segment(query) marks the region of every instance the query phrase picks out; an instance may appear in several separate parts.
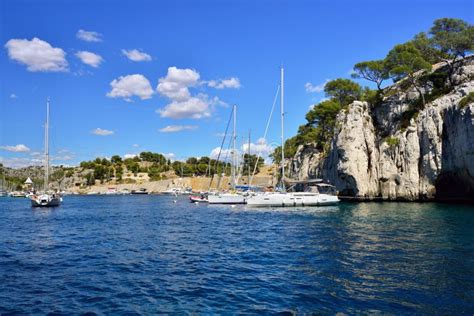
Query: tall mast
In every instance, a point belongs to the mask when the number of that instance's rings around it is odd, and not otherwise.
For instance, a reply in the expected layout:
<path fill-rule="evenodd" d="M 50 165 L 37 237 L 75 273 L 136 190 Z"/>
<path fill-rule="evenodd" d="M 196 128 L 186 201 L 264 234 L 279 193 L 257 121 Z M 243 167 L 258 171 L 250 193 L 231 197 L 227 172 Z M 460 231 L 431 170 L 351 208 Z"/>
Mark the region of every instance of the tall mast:
<path fill-rule="evenodd" d="M 248 146 L 248 155 L 247 159 L 248 169 L 248 183 L 250 186 L 250 176 L 251 176 L 250 172 L 251 168 L 250 164 L 251 162 L 251 156 L 250 158 L 251 150 L 250 151 L 251 143 L 251 130 L 249 129 Z M 257 164 L 257 161 L 256 162 Z"/>
<path fill-rule="evenodd" d="M 284 70 L 282 65 L 281 70 L 281 88 L 280 92 L 281 92 L 280 98 L 281 122 L 281 167 L 282 185 L 283 191 L 286 191 L 284 181 L 285 174 L 284 159 L 284 107 Z"/>
<path fill-rule="evenodd" d="M 48 140 L 49 134 L 48 130 L 49 128 L 49 98 L 47 100 L 46 109 L 46 113 L 45 134 L 45 164 L 44 185 L 44 189 L 45 193 L 48 189 L 49 173 L 49 138 Z"/>
<path fill-rule="evenodd" d="M 234 105 L 233 110 L 234 114 L 233 119 L 233 154 L 232 161 L 233 159 L 232 166 L 233 164 L 232 168 L 231 173 L 232 171 L 232 180 L 231 185 L 232 183 L 232 189 L 235 189 L 236 185 L 236 167 L 237 163 L 236 150 L 236 109 L 237 111 L 236 105 Z"/>

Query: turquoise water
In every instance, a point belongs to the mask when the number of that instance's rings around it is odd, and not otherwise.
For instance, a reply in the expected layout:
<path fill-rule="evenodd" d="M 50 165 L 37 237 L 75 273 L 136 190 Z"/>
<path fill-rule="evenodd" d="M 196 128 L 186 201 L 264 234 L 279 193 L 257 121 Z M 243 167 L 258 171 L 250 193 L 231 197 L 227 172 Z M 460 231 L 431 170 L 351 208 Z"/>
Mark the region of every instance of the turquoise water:
<path fill-rule="evenodd" d="M 154 196 L 66 196 L 62 206 L 54 209 L 31 209 L 27 199 L 0 198 L 0 313 L 41 314 L 53 313 L 140 314 L 188 312 L 207 313 L 325 313 L 458 314 L 472 315 L 474 311 L 474 206 L 407 203 L 343 203 L 339 206 L 308 208 L 267 209 L 189 204 L 185 198 Z"/>

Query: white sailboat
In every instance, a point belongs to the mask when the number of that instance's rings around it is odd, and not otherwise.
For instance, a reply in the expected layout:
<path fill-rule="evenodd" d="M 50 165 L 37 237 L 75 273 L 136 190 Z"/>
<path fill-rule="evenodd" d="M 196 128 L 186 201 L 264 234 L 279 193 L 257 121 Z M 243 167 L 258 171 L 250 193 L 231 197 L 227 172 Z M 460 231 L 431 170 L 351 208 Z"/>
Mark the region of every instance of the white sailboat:
<path fill-rule="evenodd" d="M 208 204 L 246 204 L 246 197 L 242 194 L 235 192 L 237 183 L 237 177 L 236 170 L 237 166 L 236 143 L 236 114 L 237 108 L 234 104 L 233 111 L 233 143 L 232 158 L 231 181 L 231 188 L 233 192 L 219 192 L 212 195 L 208 195 Z"/>
<path fill-rule="evenodd" d="M 49 98 L 47 101 L 46 113 L 45 134 L 45 159 L 44 188 L 44 192 L 40 194 L 35 194 L 30 198 L 32 207 L 52 207 L 59 206 L 62 200 L 62 198 L 57 194 L 48 192 L 49 188 Z"/>
<path fill-rule="evenodd" d="M 337 204 L 339 200 L 336 195 L 321 193 L 316 187 L 307 185 L 304 192 L 286 192 L 285 183 L 284 148 L 284 70 L 282 66 L 281 71 L 280 109 L 281 119 L 281 152 L 282 192 L 269 192 L 261 194 L 258 194 L 248 197 L 247 204 L 251 206 L 307 206 L 328 205 Z M 297 184 L 308 183 L 312 181 L 293 181 Z"/>

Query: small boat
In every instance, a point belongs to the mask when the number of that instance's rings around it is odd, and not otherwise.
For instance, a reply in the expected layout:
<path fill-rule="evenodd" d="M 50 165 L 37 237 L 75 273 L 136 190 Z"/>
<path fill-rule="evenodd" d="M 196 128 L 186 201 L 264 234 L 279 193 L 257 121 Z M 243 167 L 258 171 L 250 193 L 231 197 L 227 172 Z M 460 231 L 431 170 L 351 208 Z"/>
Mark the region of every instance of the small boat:
<path fill-rule="evenodd" d="M 208 203 L 208 195 L 203 193 L 204 194 L 196 195 L 190 195 L 189 198 L 191 203 Z"/>
<path fill-rule="evenodd" d="M 167 195 L 175 195 L 175 196 L 179 194 L 180 194 L 181 189 L 179 188 L 178 188 L 172 187 L 174 188 L 170 188 L 162 192 L 162 194 Z"/>
<path fill-rule="evenodd" d="M 131 193 L 133 195 L 145 195 L 149 194 L 149 193 L 146 188 L 141 188 L 138 190 L 132 190 Z"/>
<path fill-rule="evenodd" d="M 23 192 L 15 191 L 11 192 L 10 192 L 9 196 L 11 197 L 20 198 L 25 198 L 26 196 L 27 195 Z"/>
<path fill-rule="evenodd" d="M 105 195 L 117 195 L 121 194 L 115 189 L 117 188 L 111 187 L 109 187 L 105 193 Z"/>
<path fill-rule="evenodd" d="M 32 207 L 54 207 L 59 206 L 62 201 L 62 199 L 59 195 L 46 193 L 44 194 L 34 195 L 31 197 L 31 201 Z"/>
<path fill-rule="evenodd" d="M 49 188 L 49 141 L 48 137 L 49 127 L 49 98 L 47 101 L 46 112 L 45 135 L 45 163 L 44 170 L 45 168 L 44 179 L 44 193 L 40 194 L 35 194 L 30 197 L 32 207 L 55 207 L 61 205 L 62 199 L 59 194 L 51 193 L 48 192 Z"/>

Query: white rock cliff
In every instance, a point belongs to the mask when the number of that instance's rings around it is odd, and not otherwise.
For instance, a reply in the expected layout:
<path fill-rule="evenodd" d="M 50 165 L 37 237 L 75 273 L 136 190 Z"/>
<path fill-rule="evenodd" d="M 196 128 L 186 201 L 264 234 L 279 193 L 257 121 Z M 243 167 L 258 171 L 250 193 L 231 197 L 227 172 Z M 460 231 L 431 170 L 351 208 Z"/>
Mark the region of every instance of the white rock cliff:
<path fill-rule="evenodd" d="M 341 195 L 357 197 L 364 199 L 381 198 L 389 200 L 410 200 L 453 199 L 474 200 L 474 106 L 472 102 L 462 107 L 458 103 L 471 92 L 474 92 L 474 58 L 469 58 L 464 67 L 463 78 L 457 78 L 458 83 L 450 92 L 435 99 L 413 115 L 407 116 L 411 108 L 410 101 L 418 97 L 413 91 L 403 92 L 395 86 L 395 93 L 373 109 L 365 102 L 355 101 L 345 110 L 338 114 L 336 127 L 329 152 L 325 156 L 316 150 L 314 143 L 300 146 L 294 158 L 289 161 L 291 177 L 303 179 L 312 178 L 323 178 L 336 186 Z M 425 93 L 431 92 L 430 88 L 425 88 Z"/>

